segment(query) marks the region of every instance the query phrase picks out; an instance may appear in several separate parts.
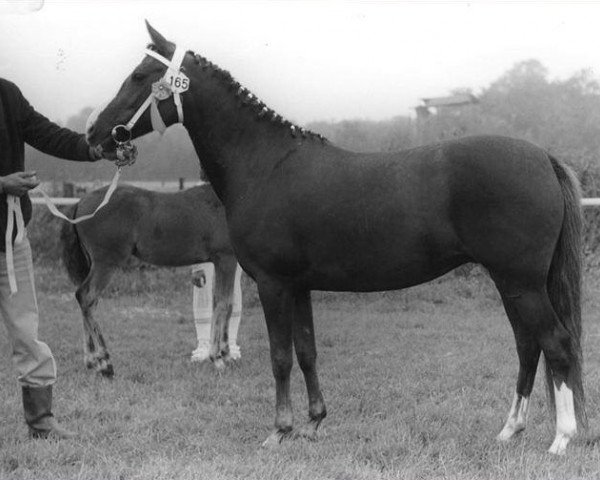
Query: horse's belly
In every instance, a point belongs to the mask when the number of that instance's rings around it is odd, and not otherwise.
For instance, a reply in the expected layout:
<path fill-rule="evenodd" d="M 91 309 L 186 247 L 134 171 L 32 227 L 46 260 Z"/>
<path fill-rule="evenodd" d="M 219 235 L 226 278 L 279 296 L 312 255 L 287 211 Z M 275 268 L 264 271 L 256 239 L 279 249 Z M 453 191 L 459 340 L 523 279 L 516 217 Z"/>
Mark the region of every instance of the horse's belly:
<path fill-rule="evenodd" d="M 310 235 L 300 238 L 287 235 L 271 235 L 269 244 L 245 245 L 238 250 L 243 267 L 252 274 L 253 266 L 258 271 L 266 272 L 311 290 L 347 291 L 376 291 L 400 289 L 426 282 L 437 277 L 470 260 L 461 247 L 451 227 L 440 218 L 433 227 L 418 229 L 415 222 L 410 229 L 401 224 L 389 222 L 383 227 L 358 230 L 340 231 L 331 225 L 316 230 Z"/>
<path fill-rule="evenodd" d="M 304 286 L 313 290 L 348 291 L 373 291 L 396 290 L 428 282 L 469 261 L 469 257 L 460 253 L 450 253 L 431 256 L 419 255 L 412 252 L 403 257 L 397 256 L 390 256 L 384 259 L 374 259 L 370 262 L 365 260 L 359 261 L 350 268 L 343 268 L 338 264 L 323 263 L 319 265 L 314 265 L 298 278 Z"/>
<path fill-rule="evenodd" d="M 181 236 L 174 235 L 168 238 L 162 238 L 157 241 L 149 238 L 139 241 L 136 245 L 135 256 L 144 261 L 155 265 L 166 266 L 182 266 L 211 261 L 211 255 L 207 248 L 206 243 L 197 238 L 195 241 Z"/>

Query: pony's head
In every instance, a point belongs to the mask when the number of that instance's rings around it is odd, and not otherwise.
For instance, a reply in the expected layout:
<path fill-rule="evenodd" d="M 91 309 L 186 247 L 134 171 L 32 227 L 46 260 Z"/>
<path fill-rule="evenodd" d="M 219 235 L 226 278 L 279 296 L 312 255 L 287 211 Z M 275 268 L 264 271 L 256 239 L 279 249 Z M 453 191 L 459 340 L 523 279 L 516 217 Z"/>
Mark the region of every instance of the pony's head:
<path fill-rule="evenodd" d="M 177 50 L 175 45 L 167 40 L 146 21 L 146 25 L 152 42 L 147 48 L 145 57 L 142 61 L 125 80 L 114 99 L 98 114 L 96 119 L 88 122 L 87 139 L 92 146 L 101 145 L 106 157 L 113 158 L 118 144 L 143 135 L 155 129 L 161 131 L 169 125 L 182 121 L 183 111 L 179 94 L 185 91 L 189 86 L 183 65 L 185 53 Z"/>

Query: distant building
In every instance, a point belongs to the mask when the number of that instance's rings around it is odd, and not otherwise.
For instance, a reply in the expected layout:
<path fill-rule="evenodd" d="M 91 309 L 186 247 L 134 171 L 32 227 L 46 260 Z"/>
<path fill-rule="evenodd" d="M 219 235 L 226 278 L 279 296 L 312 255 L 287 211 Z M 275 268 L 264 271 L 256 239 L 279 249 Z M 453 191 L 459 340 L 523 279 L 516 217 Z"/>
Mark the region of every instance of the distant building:
<path fill-rule="evenodd" d="M 453 95 L 443 97 L 421 98 L 422 104 L 415 107 L 416 117 L 415 127 L 416 131 L 416 139 L 418 144 L 424 144 L 437 141 L 464 136 L 468 133 L 473 119 L 473 106 L 479 103 L 478 99 L 475 95 L 467 93 Z"/>
<path fill-rule="evenodd" d="M 452 110 L 478 103 L 478 99 L 475 95 L 468 93 L 443 97 L 423 98 L 421 99 L 423 104 L 416 107 L 415 108 L 417 119 L 424 119 L 435 113 L 436 114 L 448 113 Z"/>

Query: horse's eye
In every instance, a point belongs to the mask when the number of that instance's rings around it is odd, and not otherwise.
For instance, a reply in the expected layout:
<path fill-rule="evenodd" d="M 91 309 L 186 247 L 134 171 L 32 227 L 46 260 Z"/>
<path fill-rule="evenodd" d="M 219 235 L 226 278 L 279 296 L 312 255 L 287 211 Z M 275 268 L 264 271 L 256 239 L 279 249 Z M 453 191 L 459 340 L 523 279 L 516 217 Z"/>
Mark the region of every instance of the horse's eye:
<path fill-rule="evenodd" d="M 141 73 L 137 72 L 134 72 L 132 75 L 132 80 L 136 81 L 137 82 L 142 81 L 145 77 L 145 75 Z"/>

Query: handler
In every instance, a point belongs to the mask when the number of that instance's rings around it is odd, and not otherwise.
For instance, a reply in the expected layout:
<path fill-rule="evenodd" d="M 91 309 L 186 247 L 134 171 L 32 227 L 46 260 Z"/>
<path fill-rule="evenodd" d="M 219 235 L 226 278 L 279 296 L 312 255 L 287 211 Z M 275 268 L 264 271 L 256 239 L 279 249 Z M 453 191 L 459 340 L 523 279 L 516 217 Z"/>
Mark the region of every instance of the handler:
<path fill-rule="evenodd" d="M 0 254 L 0 309 L 12 347 L 12 358 L 22 390 L 24 413 L 30 437 L 45 438 L 50 435 L 60 438 L 69 438 L 75 435 L 58 424 L 52 413 L 52 386 L 56 380 L 56 365 L 49 347 L 38 340 L 38 310 L 34 282 L 31 249 L 26 236 L 19 242 L 14 241 L 17 235 L 16 230 L 13 235 L 13 258 L 16 292 L 12 292 L 9 283 L 9 269 L 13 265 L 7 265 L 6 254 Z M 24 143 L 53 156 L 76 161 L 96 161 L 102 158 L 101 151 L 90 147 L 87 143 L 84 135 L 62 128 L 34 110 L 16 85 L 0 77 L 0 234 L 5 237 L 8 222 L 27 225 L 31 217 L 32 205 L 27 192 L 40 184 L 33 171 L 24 171 Z M 0 251 L 5 251 L 4 242 L 0 242 Z"/>

